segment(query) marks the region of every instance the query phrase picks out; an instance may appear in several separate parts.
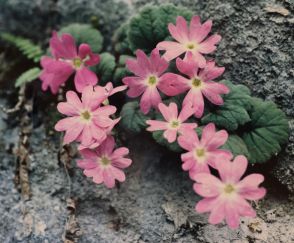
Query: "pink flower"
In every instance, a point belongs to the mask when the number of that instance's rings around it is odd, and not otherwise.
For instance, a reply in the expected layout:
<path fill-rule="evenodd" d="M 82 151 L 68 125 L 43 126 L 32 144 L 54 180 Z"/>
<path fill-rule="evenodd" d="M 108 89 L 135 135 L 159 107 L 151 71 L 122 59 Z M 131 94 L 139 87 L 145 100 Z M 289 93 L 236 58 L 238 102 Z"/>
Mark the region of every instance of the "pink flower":
<path fill-rule="evenodd" d="M 167 139 L 169 143 L 175 142 L 178 134 L 184 135 L 187 134 L 191 132 L 197 127 L 197 123 L 184 123 L 193 113 L 194 112 L 190 106 L 185 106 L 182 110 L 178 116 L 178 109 L 176 104 L 174 103 L 170 103 L 168 107 L 162 103 L 161 102 L 158 106 L 158 107 L 161 113 L 166 121 L 151 120 L 147 120 L 146 123 L 151 126 L 147 128 L 148 131 L 152 131 L 165 130 L 163 134 L 163 136 Z"/>
<path fill-rule="evenodd" d="M 212 24 L 211 20 L 206 21 L 204 24 L 201 24 L 199 16 L 194 16 L 191 20 L 189 29 L 186 20 L 182 16 L 178 16 L 176 22 L 176 26 L 170 23 L 168 26 L 169 31 L 171 35 L 177 42 L 171 41 L 165 41 L 158 43 L 157 47 L 160 50 L 164 50 L 166 51 L 163 56 L 168 62 L 184 53 L 186 53 L 185 59 L 187 57 L 187 53 L 191 53 L 194 60 L 198 62 L 199 66 L 202 67 L 205 65 L 206 61 L 202 54 L 207 54 L 212 52 L 216 49 L 216 45 L 221 39 L 221 35 L 213 35 L 205 40 L 211 30 Z"/>
<path fill-rule="evenodd" d="M 209 223 L 213 224 L 217 224 L 221 222 L 225 219 L 229 227 L 234 229 L 239 227 L 240 216 L 255 217 L 256 213 L 251 206 L 246 200 L 257 200 L 263 198 L 267 191 L 258 185 L 264 181 L 264 177 L 260 174 L 252 174 L 247 176 L 241 180 L 240 179 L 245 172 L 248 164 L 246 157 L 240 155 L 235 158 L 233 162 L 225 160 L 218 164 L 217 168 L 219 172 L 221 180 L 211 174 L 205 173 L 200 173 L 195 176 L 196 183 L 194 185 L 194 191 L 205 198 L 198 202 L 195 208 L 197 212 L 202 213 L 207 212 L 211 212 L 209 218 Z"/>
<path fill-rule="evenodd" d="M 210 173 L 209 165 L 214 168 L 217 168 L 217 164 L 221 163 L 224 160 L 232 159 L 232 155 L 230 151 L 219 149 L 219 147 L 225 143 L 228 138 L 228 133 L 224 130 L 216 131 L 214 123 L 210 123 L 204 127 L 202 131 L 202 134 L 200 142 L 196 132 L 194 131 L 184 135 L 178 137 L 178 141 L 179 145 L 185 150 L 190 151 L 180 155 L 183 162 L 182 169 L 189 172 L 190 179 L 194 179 L 198 173 Z"/>
<path fill-rule="evenodd" d="M 149 59 L 144 52 L 138 49 L 136 53 L 137 59 L 135 60 L 130 59 L 126 61 L 127 68 L 137 76 L 127 77 L 123 78 L 123 83 L 128 85 L 129 89 L 127 92 L 128 96 L 133 98 L 138 97 L 142 95 L 140 103 L 140 108 L 144 114 L 147 114 L 152 107 L 157 108 L 159 103 L 161 103 L 161 97 L 159 93 L 158 88 L 160 90 L 165 75 L 162 75 L 164 71 L 168 68 L 168 63 L 164 59 L 160 57 L 158 49 L 154 49 L 151 54 Z"/>
<path fill-rule="evenodd" d="M 203 69 L 199 69 L 197 63 L 191 59 L 191 55 L 189 53 L 187 60 L 183 60 L 178 58 L 176 62 L 178 70 L 189 77 L 187 78 L 176 74 L 170 73 L 165 73 L 165 80 L 161 88 L 164 93 L 170 96 L 178 95 L 179 94 L 188 91 L 186 96 L 183 101 L 183 106 L 191 103 L 195 110 L 195 115 L 198 119 L 203 115 L 204 107 L 204 96 L 211 102 L 216 105 L 222 105 L 224 102 L 220 94 L 225 94 L 229 93 L 229 89 L 226 85 L 212 81 L 214 79 L 220 76 L 224 72 L 224 68 L 215 66 L 215 61 L 209 61 Z"/>
<path fill-rule="evenodd" d="M 87 44 L 81 44 L 77 52 L 77 50 L 74 38 L 69 34 L 64 34 L 59 38 L 56 32 L 53 32 L 53 36 L 50 40 L 50 47 L 53 58 L 46 56 L 42 57 L 41 61 L 41 65 L 43 69 L 42 73 L 40 74 L 40 78 L 42 81 L 42 89 L 47 90 L 49 86 L 52 92 L 52 93 L 56 94 L 60 86 L 75 72 L 75 76 L 74 80 L 76 89 L 78 92 L 82 92 L 83 88 L 89 85 L 94 85 L 99 81 L 95 73 L 88 69 L 88 66 L 92 66 L 98 64 L 100 59 L 99 54 L 93 54 L 89 45 Z"/>
<path fill-rule="evenodd" d="M 94 149 L 96 148 L 102 143 L 109 137 L 112 136 L 112 131 L 115 126 L 119 122 L 121 118 L 120 117 L 115 119 L 114 119 L 111 126 L 110 126 L 105 129 L 106 135 L 106 137 L 102 137 L 100 140 L 94 139 L 92 139 L 91 143 L 86 146 L 82 145 L 84 144 L 79 144 L 78 149 L 80 151 L 84 149 Z"/>
<path fill-rule="evenodd" d="M 95 150 L 85 149 L 80 152 L 84 158 L 77 161 L 78 166 L 84 170 L 84 174 L 88 177 L 93 177 L 93 181 L 98 184 L 104 183 L 108 188 L 113 188 L 115 185 L 115 179 L 121 182 L 125 181 L 125 174 L 121 169 L 128 167 L 132 162 L 129 158 L 124 158 L 129 152 L 128 148 L 122 147 L 114 150 L 115 143 L 114 138 L 110 136 L 97 148 Z"/>
<path fill-rule="evenodd" d="M 95 92 L 91 86 L 87 86 L 83 91 L 81 101 L 76 93 L 72 91 L 68 91 L 66 94 L 67 102 L 60 102 L 57 107 L 58 111 L 63 114 L 67 115 L 68 117 L 61 120 L 54 126 L 57 131 L 66 131 L 64 138 L 64 143 L 69 143 L 75 140 L 80 141 L 83 146 L 90 146 L 95 141 L 101 142 L 106 139 L 108 128 L 113 126 L 114 121 L 109 116 L 116 112 L 116 107 L 108 105 L 100 106 L 103 101 L 108 97 L 107 94 L 99 92 Z"/>
<path fill-rule="evenodd" d="M 109 104 L 108 97 L 118 92 L 120 92 L 126 89 L 127 87 L 126 85 L 120 86 L 113 88 L 112 82 L 108 82 L 104 87 L 98 85 L 93 88 L 94 89 L 93 98 L 93 102 L 100 103 L 98 104 L 102 103 L 103 105 L 107 105 Z M 89 148 L 93 149 L 100 145 L 106 138 L 107 137 L 103 136 L 99 139 L 93 137 L 91 142 L 85 146 L 86 145 L 80 144 L 78 148 L 80 150 L 87 148 Z M 111 135 L 111 133 L 114 127 L 120 120 L 120 118 L 118 118 L 113 120 L 112 125 L 111 125 L 105 129 L 106 134 L 107 136 Z M 81 138 L 80 137 L 76 140 L 81 143 Z"/>

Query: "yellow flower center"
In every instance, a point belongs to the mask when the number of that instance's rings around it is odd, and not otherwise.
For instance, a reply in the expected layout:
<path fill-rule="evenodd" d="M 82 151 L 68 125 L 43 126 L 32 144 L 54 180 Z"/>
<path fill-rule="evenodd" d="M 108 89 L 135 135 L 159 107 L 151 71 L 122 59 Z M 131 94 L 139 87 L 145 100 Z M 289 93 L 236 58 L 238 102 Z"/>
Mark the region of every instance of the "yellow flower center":
<path fill-rule="evenodd" d="M 100 163 L 104 166 L 106 166 L 110 164 L 111 163 L 111 159 L 110 161 L 106 156 L 102 156 L 100 160 Z"/>
<path fill-rule="evenodd" d="M 74 58 L 73 60 L 73 64 L 75 68 L 80 68 L 83 63 L 83 61 L 79 58 Z"/>
<path fill-rule="evenodd" d="M 89 121 L 91 119 L 91 115 L 89 111 L 85 111 L 81 113 L 81 117 L 85 120 Z"/>
<path fill-rule="evenodd" d="M 224 191 L 226 194 L 230 194 L 235 191 L 235 189 L 233 185 L 229 184 L 228 184 L 224 187 Z"/>
<path fill-rule="evenodd" d="M 193 42 L 189 42 L 185 44 L 185 48 L 189 51 L 196 50 L 197 49 L 199 45 L 197 43 Z"/>
<path fill-rule="evenodd" d="M 202 81 L 200 79 L 194 78 L 192 80 L 192 86 L 196 88 L 198 88 L 202 85 Z"/>
<path fill-rule="evenodd" d="M 180 124 L 181 123 L 177 120 L 175 120 L 171 122 L 170 125 L 172 128 L 178 128 Z"/>
<path fill-rule="evenodd" d="M 195 48 L 195 45 L 193 43 L 189 43 L 188 45 L 187 43 L 187 48 L 191 50 Z"/>
<path fill-rule="evenodd" d="M 202 147 L 201 149 L 196 149 L 196 153 L 197 157 L 204 157 L 205 155 L 205 151 Z"/>
<path fill-rule="evenodd" d="M 154 86 L 157 82 L 157 78 L 154 76 L 150 76 L 148 79 L 148 83 L 150 86 Z"/>

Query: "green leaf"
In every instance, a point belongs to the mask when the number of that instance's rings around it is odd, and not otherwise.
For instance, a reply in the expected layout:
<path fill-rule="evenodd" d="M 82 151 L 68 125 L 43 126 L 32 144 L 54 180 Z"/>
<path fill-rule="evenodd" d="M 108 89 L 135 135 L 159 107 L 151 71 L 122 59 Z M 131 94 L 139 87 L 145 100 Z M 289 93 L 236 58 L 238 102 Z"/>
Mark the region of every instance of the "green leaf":
<path fill-rule="evenodd" d="M 126 68 L 118 67 L 115 71 L 113 81 L 114 79 L 114 83 L 120 84 L 122 83 L 122 79 L 127 76 L 132 76 L 132 73 Z"/>
<path fill-rule="evenodd" d="M 142 9 L 138 15 L 133 17 L 130 21 L 128 31 L 128 40 L 130 44 L 130 48 L 134 51 L 138 49 L 141 49 L 146 52 L 149 53 L 155 48 L 158 43 L 164 40 L 169 37 L 168 24 L 176 22 L 176 16 L 182 16 L 188 20 L 190 20 L 193 15 L 191 11 L 185 8 L 181 7 L 177 7 L 173 5 L 169 4 L 168 5 L 154 6 L 147 6 Z"/>
<path fill-rule="evenodd" d="M 248 157 L 249 155 L 248 149 L 246 145 L 242 139 L 242 138 L 237 135 L 236 135 L 232 134 L 234 135 L 229 135 L 227 142 L 220 148 L 228 150 L 232 152 L 234 156 L 240 155 L 244 155 L 244 156 Z"/>
<path fill-rule="evenodd" d="M 112 79 L 114 72 L 116 64 L 115 61 L 115 57 L 109 53 L 105 52 L 106 53 L 102 53 L 100 56 L 101 59 L 99 64 L 93 67 L 94 72 L 98 75 L 99 79 L 99 85 L 104 85 L 108 82 L 113 80 Z"/>
<path fill-rule="evenodd" d="M 224 101 L 224 105 L 219 106 L 215 106 L 209 113 L 205 114 L 201 121 L 202 123 L 207 124 L 211 122 L 215 123 L 218 127 L 227 129 L 229 131 L 233 131 L 237 129 L 240 125 L 244 125 L 246 122 L 250 121 L 250 117 L 248 112 L 252 107 L 252 98 L 250 95 L 250 90 L 246 86 L 242 85 L 235 85 L 229 81 L 224 80 L 220 82 L 228 86 L 230 90 L 228 94 L 223 96 Z"/>
<path fill-rule="evenodd" d="M 15 87 L 19 87 L 34 80 L 38 78 L 41 72 L 41 69 L 37 67 L 35 67 L 26 71 L 20 75 L 17 79 L 15 83 Z"/>
<path fill-rule="evenodd" d="M 120 125 L 121 123 L 122 127 L 129 131 L 136 133 L 140 133 L 139 132 L 147 127 L 146 120 L 150 119 L 150 117 L 146 115 L 143 114 L 140 109 L 139 104 L 137 101 L 133 101 L 125 104 L 120 112 L 121 120 Z"/>
<path fill-rule="evenodd" d="M 29 59 L 34 61 L 35 63 L 39 62 L 43 54 L 43 52 L 40 46 L 36 44 L 34 44 L 31 40 L 13 35 L 8 33 L 2 33 L 1 36 L 2 39 L 16 46 L 23 54 L 25 56 Z"/>
<path fill-rule="evenodd" d="M 237 105 L 229 104 L 225 103 L 225 104 L 221 106 L 217 109 L 216 110 L 209 113 L 202 118 L 201 121 L 203 124 L 207 124 L 211 122 L 215 123 L 218 127 L 224 128 L 228 130 L 229 131 L 233 131 L 237 129 L 239 125 L 242 125 L 249 121 L 250 121 L 250 117 L 248 113 L 244 107 Z"/>
<path fill-rule="evenodd" d="M 122 25 L 115 31 L 113 38 L 114 46 L 115 53 L 116 52 L 120 54 L 132 54 L 132 50 L 130 49 L 130 45 L 128 39 L 127 34 L 129 26 L 128 23 L 126 23 Z"/>
<path fill-rule="evenodd" d="M 94 28 L 90 25 L 86 24 L 73 23 L 60 29 L 59 33 L 68 33 L 72 35 L 75 39 L 77 45 L 81 45 L 79 44 L 85 43 L 89 44 L 91 48 L 94 53 L 98 53 L 102 50 L 103 42 L 103 38 L 101 34 L 98 30 Z"/>
<path fill-rule="evenodd" d="M 118 64 L 120 67 L 125 67 L 126 63 L 126 60 L 129 59 L 134 59 L 134 56 L 126 55 L 120 55 L 119 59 Z"/>
<path fill-rule="evenodd" d="M 229 104 L 242 106 L 243 107 L 247 110 L 250 110 L 252 105 L 252 97 L 250 96 L 250 92 L 249 88 L 244 85 L 235 85 L 231 82 L 227 80 L 223 80 L 219 83 L 222 83 L 229 87 L 230 91 L 227 95 L 224 95 L 224 100 L 225 104 Z"/>
<path fill-rule="evenodd" d="M 181 152 L 183 151 L 181 147 L 178 145 L 177 141 L 173 142 L 174 143 L 169 143 L 163 136 L 164 131 L 154 131 L 153 133 L 152 131 L 152 136 L 157 143 L 168 148 L 170 150 L 174 152 Z"/>
<path fill-rule="evenodd" d="M 270 159 L 273 155 L 277 154 L 281 149 L 281 145 L 287 142 L 288 138 L 289 130 L 288 122 L 286 117 L 282 110 L 278 109 L 276 105 L 272 102 L 268 101 L 263 101 L 260 99 L 253 99 L 253 104 L 252 109 L 250 112 L 251 122 L 247 123 L 248 131 L 244 132 L 242 137 L 247 147 L 250 154 L 249 159 L 251 163 L 261 163 L 265 162 Z"/>

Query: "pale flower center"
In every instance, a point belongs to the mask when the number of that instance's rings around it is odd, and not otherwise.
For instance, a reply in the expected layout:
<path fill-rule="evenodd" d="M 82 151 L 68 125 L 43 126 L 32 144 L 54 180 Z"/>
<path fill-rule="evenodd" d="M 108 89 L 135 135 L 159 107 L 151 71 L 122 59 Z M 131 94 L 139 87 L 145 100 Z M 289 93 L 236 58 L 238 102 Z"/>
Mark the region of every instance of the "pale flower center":
<path fill-rule="evenodd" d="M 105 156 L 102 156 L 100 160 L 101 165 L 105 166 L 109 166 L 107 165 L 111 164 L 111 160 Z"/>
<path fill-rule="evenodd" d="M 73 66 L 76 68 L 80 68 L 83 63 L 83 61 L 79 58 L 74 58 L 73 61 Z"/>
<path fill-rule="evenodd" d="M 225 188 L 224 186 L 224 191 L 226 194 L 230 194 L 234 192 L 235 190 L 234 186 L 230 184 L 226 184 Z"/>
<path fill-rule="evenodd" d="M 191 50 L 189 51 L 194 50 L 196 49 L 198 45 L 196 43 L 192 42 L 188 42 L 186 45 L 187 50 Z"/>
<path fill-rule="evenodd" d="M 192 82 L 192 85 L 194 88 L 198 88 L 202 85 L 202 81 L 201 80 L 197 78 L 193 78 L 191 82 Z"/>
<path fill-rule="evenodd" d="M 89 111 L 88 112 L 87 110 L 83 112 L 82 111 L 81 116 L 84 120 L 89 121 L 91 119 L 91 115 Z"/>
<path fill-rule="evenodd" d="M 154 76 L 150 76 L 147 80 L 147 82 L 149 86 L 153 86 L 157 84 L 157 78 Z"/>
<path fill-rule="evenodd" d="M 180 126 L 180 122 L 178 120 L 174 120 L 170 122 L 170 127 L 173 128 L 178 128 Z"/>
<path fill-rule="evenodd" d="M 196 149 L 196 153 L 197 157 L 201 158 L 205 156 L 205 151 L 202 147 L 201 149 Z"/>

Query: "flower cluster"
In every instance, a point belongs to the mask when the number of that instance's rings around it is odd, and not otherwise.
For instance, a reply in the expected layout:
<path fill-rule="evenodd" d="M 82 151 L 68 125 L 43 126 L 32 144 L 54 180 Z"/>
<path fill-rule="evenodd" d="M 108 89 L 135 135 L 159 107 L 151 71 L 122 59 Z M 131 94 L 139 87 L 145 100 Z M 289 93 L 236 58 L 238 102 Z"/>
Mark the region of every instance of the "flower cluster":
<path fill-rule="evenodd" d="M 205 125 L 200 123 L 200 119 L 206 111 L 205 104 L 215 105 L 219 106 L 224 104 L 223 95 L 228 94 L 230 90 L 227 86 L 215 80 L 224 73 L 224 68 L 216 65 L 215 61 L 206 59 L 204 55 L 212 53 L 216 49 L 216 45 L 221 39 L 220 35 L 215 34 L 208 37 L 212 27 L 212 21 L 209 20 L 202 24 L 198 15 L 192 18 L 189 25 L 183 17 L 179 16 L 176 20 L 176 24 L 169 24 L 168 29 L 174 41 L 161 41 L 148 57 L 142 50 L 136 50 L 136 58 L 126 60 L 126 67 L 135 75 L 124 77 L 122 81 L 125 85 L 114 88 L 110 82 L 103 87 L 98 85 L 98 77 L 88 68 L 99 63 L 100 55 L 93 53 L 89 45 L 83 43 L 77 48 L 73 37 L 69 34 L 62 34 L 60 38 L 55 31 L 50 41 L 51 57 L 46 56 L 41 59 L 42 72 L 40 76 L 43 90 L 51 89 L 52 93 L 56 94 L 61 86 L 74 74 L 74 83 L 77 91 L 66 91 L 66 102 L 60 102 L 57 106 L 58 111 L 66 116 L 55 124 L 56 131 L 65 132 L 64 144 L 77 142 L 82 159 L 77 160 L 77 165 L 84 170 L 84 174 L 98 184 L 104 183 L 108 188 L 114 187 L 116 180 L 120 182 L 125 181 L 125 173 L 121 170 L 131 165 L 132 161 L 126 157 L 129 153 L 128 149 L 124 147 L 116 148 L 112 131 L 121 118 L 115 118 L 116 107 L 109 104 L 108 97 L 128 88 L 127 95 L 132 98 L 140 98 L 140 110 L 146 115 L 154 108 L 156 115 L 146 121 L 147 132 L 162 131 L 162 136 L 169 143 L 177 143 L 181 149 L 186 151 L 181 154 L 182 170 L 188 171 L 190 179 L 194 181 L 193 190 L 204 198 L 196 204 L 195 210 L 200 213 L 211 212 L 208 221 L 212 224 L 217 224 L 225 220 L 230 228 L 237 228 L 241 217 L 245 216 L 254 217 L 256 213 L 247 200 L 258 200 L 265 196 L 266 190 L 258 185 L 265 179 L 259 174 L 251 174 L 242 179 L 248 165 L 247 157 L 240 155 L 234 157 L 230 151 L 222 149 L 229 137 L 227 130 L 218 130 L 213 122 Z M 212 175 L 217 170 L 219 177 Z M 162 57 L 160 51 L 164 51 Z"/>
<path fill-rule="evenodd" d="M 43 70 L 40 77 L 43 83 L 42 87 L 44 91 L 50 86 L 52 93 L 57 93 L 59 88 L 69 77 L 75 71 L 75 76 L 74 80 L 76 89 L 81 95 L 81 99 L 75 91 L 66 91 L 66 102 L 60 102 L 57 106 L 58 111 L 67 117 L 61 120 L 55 125 L 55 129 L 61 132 L 65 131 L 64 144 L 68 144 L 75 141 L 79 143 L 79 149 L 83 159 L 77 161 L 78 166 L 84 170 L 84 174 L 88 177 L 92 177 L 94 182 L 98 184 L 103 183 L 109 188 L 115 187 L 115 179 L 122 183 L 125 179 L 125 174 L 121 169 L 128 167 L 132 161 L 126 157 L 130 151 L 124 147 L 115 149 L 115 141 L 111 133 L 115 125 L 119 122 L 120 118 L 113 119 L 117 107 L 108 104 L 108 97 L 118 92 L 125 90 L 127 86 L 121 86 L 114 88 L 110 82 L 104 87 L 97 85 L 98 79 L 95 73 L 88 69 L 88 66 L 97 65 L 100 59 L 99 55 L 92 53 L 90 46 L 82 43 L 77 51 L 74 39 L 70 34 L 63 34 L 60 39 L 54 31 L 50 44 L 52 57 L 43 57 L 41 63 Z"/>
<path fill-rule="evenodd" d="M 147 131 L 163 131 L 163 137 L 170 143 L 177 142 L 182 149 L 187 151 L 181 155 L 183 170 L 188 171 L 191 179 L 195 182 L 193 190 L 204 198 L 196 206 L 196 212 L 211 212 L 209 222 L 213 224 L 219 223 L 225 219 L 230 228 L 238 228 L 241 216 L 255 217 L 255 212 L 246 200 L 258 200 L 265 196 L 265 189 L 257 187 L 263 180 L 263 176 L 258 174 L 252 174 L 240 180 L 245 171 L 248 163 L 246 157 L 239 155 L 234 158 L 231 152 L 221 148 L 229 138 L 226 130 L 217 130 L 212 122 L 196 132 L 197 120 L 203 116 L 205 108 L 205 98 L 214 105 L 223 105 L 224 101 L 222 95 L 229 93 L 229 87 L 214 80 L 224 73 L 224 67 L 218 67 L 213 60 L 206 60 L 203 55 L 211 53 L 216 49 L 216 45 L 222 38 L 218 35 L 212 35 L 208 37 L 213 22 L 209 20 L 201 24 L 199 16 L 194 16 L 191 20 L 189 27 L 184 17 L 179 16 L 176 21 L 176 25 L 170 23 L 167 28 L 175 41 L 165 41 L 158 43 L 157 47 L 152 51 L 149 58 L 142 50 L 137 50 L 135 59 L 130 59 L 126 61 L 127 68 L 135 75 L 123 78 L 123 83 L 129 87 L 127 94 L 131 98 L 141 97 L 140 104 L 141 111 L 146 115 L 153 107 L 163 119 L 147 120 Z M 184 94 L 180 113 L 175 102 L 171 102 L 167 105 L 163 103 L 166 96 L 176 96 Z M 220 179 L 211 174 L 211 168 L 219 172 Z M 173 65 L 178 69 L 174 72 L 167 72 Z M 176 58 L 175 65 L 169 63 Z M 201 131 L 201 139 L 197 133 Z M 160 51 L 165 51 L 162 57 Z"/>

